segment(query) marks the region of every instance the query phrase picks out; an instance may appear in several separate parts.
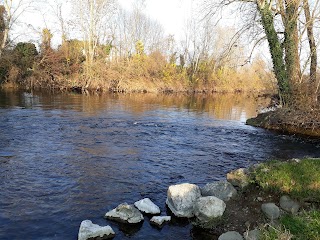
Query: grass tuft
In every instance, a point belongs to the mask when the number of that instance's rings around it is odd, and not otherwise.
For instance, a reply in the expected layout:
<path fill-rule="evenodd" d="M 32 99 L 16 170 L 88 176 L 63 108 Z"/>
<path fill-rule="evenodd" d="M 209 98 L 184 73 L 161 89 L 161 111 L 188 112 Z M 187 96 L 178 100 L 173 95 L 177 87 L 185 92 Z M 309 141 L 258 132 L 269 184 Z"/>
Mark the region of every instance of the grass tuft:
<path fill-rule="evenodd" d="M 294 239 L 299 240 L 320 240 L 320 211 L 318 210 L 311 210 L 313 211 L 303 212 L 296 216 L 292 215 L 286 215 L 281 218 L 280 221 L 283 226 L 290 231 L 290 233 L 294 235 Z"/>
<path fill-rule="evenodd" d="M 293 239 L 293 235 L 283 226 L 279 226 L 275 227 L 270 225 L 267 225 L 261 228 L 260 240 L 289 240 Z"/>
<path fill-rule="evenodd" d="M 272 161 L 262 164 L 255 170 L 254 174 L 256 183 L 261 186 L 265 190 L 270 190 L 275 192 L 288 194 L 291 196 L 300 200 L 307 200 L 311 201 L 320 202 L 320 159 L 304 159 L 297 162 L 293 161 L 286 162 Z"/>

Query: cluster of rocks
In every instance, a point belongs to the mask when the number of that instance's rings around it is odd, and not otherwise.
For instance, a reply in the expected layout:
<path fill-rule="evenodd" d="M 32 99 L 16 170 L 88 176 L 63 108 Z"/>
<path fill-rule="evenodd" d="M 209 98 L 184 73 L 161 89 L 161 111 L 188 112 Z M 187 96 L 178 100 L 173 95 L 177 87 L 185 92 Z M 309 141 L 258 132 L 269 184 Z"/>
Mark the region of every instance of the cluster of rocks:
<path fill-rule="evenodd" d="M 192 223 L 197 226 L 204 228 L 213 228 L 219 223 L 223 216 L 226 209 L 226 202 L 237 196 L 238 192 L 235 188 L 244 189 L 249 185 L 249 178 L 247 169 L 239 169 L 227 174 L 227 181 L 220 181 L 207 184 L 201 188 L 194 184 L 186 183 L 169 186 L 167 193 L 166 203 L 168 207 L 175 216 L 181 218 L 192 218 Z M 145 198 L 130 205 L 126 203 L 120 204 L 119 206 L 105 214 L 105 218 L 123 223 L 134 224 L 141 223 L 144 219 L 143 214 L 156 215 L 150 219 L 150 223 L 161 228 L 165 222 L 171 221 L 171 216 L 159 216 L 160 212 L 160 208 L 152 202 L 149 198 Z M 81 223 L 78 238 L 79 240 L 94 239 L 106 239 L 115 237 L 115 233 L 110 226 L 100 226 L 93 224 L 90 220 L 86 220 Z M 259 239 L 259 229 L 245 232 L 242 237 L 240 233 L 233 231 L 227 232 L 223 234 L 218 238 L 219 240 L 242 239 L 251 239 L 249 240 Z M 280 208 L 274 203 L 265 203 L 261 205 L 261 209 L 265 216 L 272 221 L 276 220 L 280 215 Z M 292 213 L 297 213 L 300 207 L 299 203 L 291 199 L 287 195 L 280 198 L 280 207 L 285 211 Z"/>
<path fill-rule="evenodd" d="M 279 205 L 281 206 L 279 207 L 274 203 L 265 203 L 261 205 L 261 209 L 266 218 L 272 223 L 270 224 L 276 224 L 277 219 L 280 217 L 282 211 L 292 214 L 297 214 L 300 208 L 300 204 L 296 201 L 292 199 L 288 196 L 285 195 L 280 198 Z M 258 240 L 259 238 L 260 233 L 259 229 L 253 229 L 255 230 L 245 232 L 244 234 L 244 239 L 251 240 Z M 243 239 L 242 237 L 240 238 L 241 237 L 237 238 L 230 238 L 235 240 L 240 239 L 238 240 Z M 221 240 L 220 237 L 219 240 Z"/>
<path fill-rule="evenodd" d="M 141 223 L 144 219 L 143 213 L 151 215 L 160 215 L 160 208 L 155 204 L 148 198 L 146 198 L 136 202 L 132 205 L 125 203 L 121 204 L 114 209 L 110 211 L 105 214 L 105 218 L 116 221 L 122 223 L 132 224 L 136 224 Z M 81 223 L 78 235 L 78 240 L 97 239 L 110 239 L 114 237 L 115 233 L 110 226 L 101 226 L 94 224 L 89 220 L 85 220 Z M 158 227 L 162 227 L 165 222 L 171 221 L 171 216 L 154 216 L 150 219 L 150 223 Z"/>

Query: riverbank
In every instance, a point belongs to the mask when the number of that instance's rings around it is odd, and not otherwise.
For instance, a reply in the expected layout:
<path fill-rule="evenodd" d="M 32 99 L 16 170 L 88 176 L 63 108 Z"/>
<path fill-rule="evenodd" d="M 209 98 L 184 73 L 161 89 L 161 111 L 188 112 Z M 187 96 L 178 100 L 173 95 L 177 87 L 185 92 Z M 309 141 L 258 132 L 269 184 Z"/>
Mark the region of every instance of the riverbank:
<path fill-rule="evenodd" d="M 162 79 L 154 79 L 150 80 L 146 79 L 130 79 L 126 80 L 121 78 L 116 80 L 108 80 L 98 79 L 91 82 L 90 86 L 86 86 L 86 82 L 78 79 L 74 80 L 61 81 L 54 83 L 40 82 L 31 77 L 27 79 L 23 84 L 19 83 L 6 82 L 0 84 L 0 88 L 4 90 L 11 90 L 9 89 L 17 90 L 19 89 L 28 91 L 32 90 L 39 91 L 62 92 L 74 92 L 82 94 L 95 93 L 143 93 L 166 94 L 170 93 L 193 94 L 204 94 L 227 93 L 233 93 L 235 94 L 240 93 L 267 96 L 272 96 L 274 93 L 271 87 L 262 87 L 258 89 L 253 85 L 249 85 L 244 83 L 234 84 L 231 86 L 219 83 L 219 80 L 205 83 L 201 81 L 194 83 L 189 82 L 188 80 L 167 82 Z"/>
<path fill-rule="evenodd" d="M 247 120 L 246 124 L 257 127 L 261 127 L 266 129 L 273 130 L 289 134 L 293 134 L 302 135 L 313 137 L 320 137 L 320 115 L 318 109 L 309 109 L 301 110 L 303 109 L 294 110 L 287 108 L 282 108 L 275 111 L 268 112 L 259 114 L 257 117 L 253 118 Z"/>
<path fill-rule="evenodd" d="M 138 82 L 134 85 L 130 85 L 127 81 L 120 81 L 115 84 L 108 82 L 98 85 L 87 87 L 81 84 L 77 85 L 68 84 L 68 83 L 57 85 L 54 87 L 50 87 L 46 88 L 41 86 L 35 86 L 31 87 L 32 84 L 30 83 L 26 85 L 21 85 L 14 83 L 4 83 L 0 84 L 0 89 L 7 91 L 35 91 L 39 92 L 41 91 L 53 93 L 76 93 L 89 95 L 92 94 L 106 94 L 110 93 L 129 94 L 143 94 L 147 93 L 154 94 L 190 94 L 188 95 L 197 94 L 240 94 L 257 95 L 267 97 L 274 95 L 271 89 L 263 89 L 257 90 L 253 88 L 246 88 L 240 87 L 235 89 L 226 87 L 208 85 L 194 86 L 190 84 L 167 84 L 163 82 L 149 83 L 151 82 Z"/>
<path fill-rule="evenodd" d="M 166 225 L 170 227 L 178 223 L 192 224 L 191 234 L 194 239 L 231 240 L 257 240 L 298 239 L 319 240 L 320 232 L 320 159 L 313 159 L 294 159 L 287 161 L 270 161 L 252 166 L 248 169 L 239 169 L 228 173 L 225 180 L 209 183 L 202 187 L 192 184 L 186 183 L 169 186 L 166 200 L 167 216 L 157 216 L 150 219 L 150 215 L 159 215 L 162 210 L 147 197 L 130 205 L 126 203 L 121 204 L 116 208 L 106 213 L 105 218 L 125 225 L 125 228 L 141 225 L 143 221 L 150 220 L 150 224 L 154 225 L 153 218 L 165 219 L 166 223 L 162 221 L 156 224 L 156 228 L 160 229 Z M 83 220 L 79 229 L 79 240 L 94 239 L 106 236 L 106 239 L 113 238 L 116 234 L 109 225 L 102 227 L 94 224 L 89 220 Z M 142 214 L 150 214 L 146 219 Z"/>
<path fill-rule="evenodd" d="M 262 229 L 262 239 L 300 239 L 319 240 L 320 232 L 320 159 L 294 159 L 286 162 L 271 161 L 261 164 L 254 170 L 253 175 L 255 183 L 259 185 L 263 190 L 269 192 L 275 196 L 288 195 L 296 201 L 300 206 L 300 210 L 296 211 L 292 208 L 287 211 L 281 212 L 279 220 L 272 224 L 266 224 Z M 283 209 L 283 206 L 280 199 L 280 205 Z"/>
<path fill-rule="evenodd" d="M 65 55 L 57 51 L 52 50 L 45 55 L 33 59 L 33 64 L 27 69 L 14 65 L 2 66 L 5 70 L 0 77 L 0 82 L 3 87 L 7 87 L 20 86 L 26 89 L 37 90 L 73 91 L 82 92 L 87 91 L 110 92 L 137 93 L 198 92 L 248 92 L 271 93 L 275 91 L 276 87 L 276 83 L 271 72 L 266 72 L 259 62 L 237 69 L 225 66 L 223 67 L 215 68 L 206 64 L 200 68 L 194 70 L 192 66 L 180 66 L 173 63 L 168 63 L 164 56 L 160 55 L 135 55 L 130 58 L 116 61 L 106 61 L 106 58 L 96 59 L 93 65 L 89 67 L 85 62 L 74 61 L 70 60 L 66 62 Z"/>
<path fill-rule="evenodd" d="M 320 159 L 294 159 L 287 161 L 270 161 L 251 167 L 249 177 L 250 184 L 238 192 L 238 196 L 226 203 L 227 205 L 223 223 L 217 226 L 203 235 L 204 239 L 213 239 L 225 232 L 231 231 L 235 231 L 239 233 L 248 233 L 253 230 L 261 236 L 257 239 L 267 240 L 284 239 L 298 239 L 319 240 L 320 232 Z M 262 206 L 266 204 L 272 204 L 279 211 L 279 215 L 275 218 L 271 219 L 265 214 Z M 292 204 L 289 208 L 285 207 L 287 203 Z"/>

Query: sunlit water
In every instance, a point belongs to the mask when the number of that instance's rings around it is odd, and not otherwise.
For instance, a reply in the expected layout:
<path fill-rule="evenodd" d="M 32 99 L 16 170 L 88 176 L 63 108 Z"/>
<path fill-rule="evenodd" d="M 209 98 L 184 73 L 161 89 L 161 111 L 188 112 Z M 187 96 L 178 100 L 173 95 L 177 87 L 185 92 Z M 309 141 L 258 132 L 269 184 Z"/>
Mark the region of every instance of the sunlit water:
<path fill-rule="evenodd" d="M 306 156 L 320 156 L 320 150 L 316 144 L 289 137 L 245 125 L 245 120 L 256 115 L 256 109 L 269 101 L 261 100 L 258 104 L 256 98 L 239 95 L 189 96 L 175 95 L 94 95 L 90 96 L 71 94 L 41 94 L 0 92 L 0 239 L 77 239 L 78 228 L 82 220 L 89 219 L 100 225 L 111 225 L 116 233 L 116 239 L 203 239 L 192 231 L 192 225 L 173 222 L 160 230 L 149 225 L 148 216 L 142 225 L 129 229 L 103 218 L 104 213 L 124 202 L 131 203 L 145 197 L 152 199 L 166 215 L 165 201 L 168 185 L 186 182 L 200 185 L 225 178 L 225 174 L 230 170 L 273 158 L 290 158 Z"/>

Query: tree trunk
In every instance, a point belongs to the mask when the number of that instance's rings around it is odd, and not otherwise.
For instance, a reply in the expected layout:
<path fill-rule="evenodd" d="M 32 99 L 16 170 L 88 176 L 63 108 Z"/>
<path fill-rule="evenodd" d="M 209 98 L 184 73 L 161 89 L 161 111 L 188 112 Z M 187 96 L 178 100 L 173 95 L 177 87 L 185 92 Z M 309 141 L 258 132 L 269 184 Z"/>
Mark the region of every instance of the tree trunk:
<path fill-rule="evenodd" d="M 294 88 L 290 90 L 296 90 L 297 85 L 301 78 L 301 70 L 299 54 L 299 39 L 297 23 L 298 19 L 298 15 L 299 1 L 295 0 L 288 0 L 285 1 L 286 9 L 286 13 L 284 25 L 285 31 L 284 35 L 285 35 L 284 45 L 285 55 L 285 62 L 288 82 Z"/>
<path fill-rule="evenodd" d="M 269 48 L 272 59 L 274 71 L 277 81 L 278 81 L 279 93 L 282 103 L 282 104 L 286 104 L 290 97 L 290 87 L 287 76 L 286 69 L 284 61 L 283 50 L 281 46 L 281 43 L 277 35 L 274 25 L 274 19 L 272 13 L 267 6 L 257 5 L 261 15 L 261 21 L 265 31 L 269 45 Z"/>
<path fill-rule="evenodd" d="M 305 19 L 306 17 L 307 33 L 309 43 L 310 53 L 310 92 L 313 97 L 314 100 L 317 101 L 318 86 L 317 77 L 317 48 L 315 40 L 313 31 L 314 23 L 314 19 L 311 18 L 310 13 L 310 8 L 308 0 L 303 0 Z"/>
<path fill-rule="evenodd" d="M 90 0 L 90 14 L 89 37 L 88 42 L 89 46 L 89 65 L 92 65 L 94 58 L 94 46 L 93 48 L 94 42 L 93 44 L 94 38 L 94 19 L 93 21 L 94 15 L 94 1 L 92 0 Z"/>
<path fill-rule="evenodd" d="M 2 55 L 3 51 L 5 48 L 7 43 L 9 31 L 9 28 L 6 27 L 3 32 L 3 36 L 0 48 L 0 58 Z"/>

